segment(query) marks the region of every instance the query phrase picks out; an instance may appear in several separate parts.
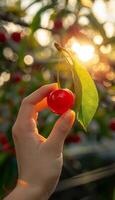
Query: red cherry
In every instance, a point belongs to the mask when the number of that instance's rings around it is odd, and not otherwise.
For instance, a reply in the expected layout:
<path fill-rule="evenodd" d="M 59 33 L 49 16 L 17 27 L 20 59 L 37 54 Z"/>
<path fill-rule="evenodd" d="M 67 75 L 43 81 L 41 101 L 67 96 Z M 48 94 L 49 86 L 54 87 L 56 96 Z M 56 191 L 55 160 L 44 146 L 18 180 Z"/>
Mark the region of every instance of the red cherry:
<path fill-rule="evenodd" d="M 109 126 L 112 131 L 115 131 L 115 118 L 111 119 Z"/>
<path fill-rule="evenodd" d="M 62 114 L 67 111 L 67 110 L 72 108 L 74 104 L 74 99 L 75 99 L 74 95 L 70 90 L 66 89 L 59 89 L 55 90 L 49 93 L 49 95 L 47 97 L 47 102 L 50 109 L 57 114 Z"/>
<path fill-rule="evenodd" d="M 17 83 L 19 83 L 22 79 L 21 74 L 19 72 L 15 72 L 17 73 L 12 74 L 11 78 L 12 82 Z"/>
<path fill-rule="evenodd" d="M 80 143 L 81 142 L 81 138 L 80 135 L 70 135 L 66 138 L 65 142 L 66 144 L 73 143 Z"/>
<path fill-rule="evenodd" d="M 6 152 L 9 151 L 11 147 L 9 143 L 5 143 L 7 144 L 4 144 L 2 149 L 4 149 L 2 150 Z"/>
<path fill-rule="evenodd" d="M 11 146 L 9 143 L 7 143 L 3 145 L 2 150 L 3 152 L 15 154 L 15 149 L 12 147 Z"/>
<path fill-rule="evenodd" d="M 55 32 L 59 31 L 63 28 L 63 24 L 61 19 L 57 19 L 54 23 L 54 25 L 53 29 Z"/>
<path fill-rule="evenodd" d="M 7 39 L 6 38 L 6 37 L 5 33 L 1 32 L 0 33 L 0 43 L 5 43 Z"/>
<path fill-rule="evenodd" d="M 3 146 L 4 145 L 9 142 L 8 141 L 8 140 L 5 134 L 4 133 L 0 133 L 0 142 Z"/>
<path fill-rule="evenodd" d="M 21 36 L 20 32 L 13 32 L 11 35 L 11 39 L 18 43 L 21 41 Z"/>

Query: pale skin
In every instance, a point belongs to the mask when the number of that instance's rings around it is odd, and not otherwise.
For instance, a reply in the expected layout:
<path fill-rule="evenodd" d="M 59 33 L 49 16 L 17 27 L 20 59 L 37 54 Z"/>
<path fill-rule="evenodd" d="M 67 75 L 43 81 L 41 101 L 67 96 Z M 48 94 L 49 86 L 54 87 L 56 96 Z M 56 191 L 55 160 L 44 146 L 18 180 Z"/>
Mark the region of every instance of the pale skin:
<path fill-rule="evenodd" d="M 53 128 L 48 138 L 46 139 L 40 134 L 37 128 L 36 124 L 39 111 L 44 110 L 47 106 L 46 97 L 49 92 L 53 90 L 58 88 L 58 86 L 55 82 L 54 84 L 45 85 L 40 88 L 28 96 L 23 100 L 15 123 L 12 130 L 12 133 L 15 146 L 17 162 L 18 166 L 18 179 L 16 187 L 14 189 L 4 200 L 48 200 L 51 195 L 54 191 L 59 180 L 62 168 L 63 162 L 63 147 L 65 139 L 73 125 L 75 119 L 75 115 L 74 111 L 70 110 L 60 116 Z"/>

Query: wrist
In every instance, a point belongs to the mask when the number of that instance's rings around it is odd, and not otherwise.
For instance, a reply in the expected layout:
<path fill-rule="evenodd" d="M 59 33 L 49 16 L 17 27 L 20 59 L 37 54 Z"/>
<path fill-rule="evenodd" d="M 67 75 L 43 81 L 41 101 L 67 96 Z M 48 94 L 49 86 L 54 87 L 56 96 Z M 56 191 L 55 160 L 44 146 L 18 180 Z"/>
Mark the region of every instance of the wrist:
<path fill-rule="evenodd" d="M 32 199 L 35 200 L 41 199 L 39 200 L 47 200 L 47 197 L 46 199 L 44 195 L 43 188 L 40 186 L 34 186 L 29 184 L 25 181 L 19 179 L 17 183 L 17 185 L 15 189 L 16 190 L 20 191 L 21 194 L 22 192 L 25 196 L 26 194 L 27 200 L 31 199 L 30 200 Z M 25 198 L 24 200 L 26 200 Z"/>
<path fill-rule="evenodd" d="M 45 195 L 42 188 L 41 187 L 37 187 L 31 186 L 26 182 L 21 180 L 18 180 L 16 187 L 14 189 L 4 200 L 13 200 L 11 199 L 19 200 L 17 199 L 26 200 L 48 200 L 49 196 L 48 198 L 46 194 Z"/>

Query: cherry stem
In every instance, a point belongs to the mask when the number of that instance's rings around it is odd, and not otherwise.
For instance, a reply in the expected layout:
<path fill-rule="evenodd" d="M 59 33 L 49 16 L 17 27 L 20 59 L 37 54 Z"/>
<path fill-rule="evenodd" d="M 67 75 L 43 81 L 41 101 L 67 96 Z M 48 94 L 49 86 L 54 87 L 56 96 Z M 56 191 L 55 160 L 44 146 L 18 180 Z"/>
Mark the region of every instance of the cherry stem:
<path fill-rule="evenodd" d="M 72 63 L 72 64 L 71 64 L 64 54 L 63 54 L 67 62 L 72 66 L 73 63 L 74 66 L 74 62 L 72 57 L 70 53 L 71 52 L 68 52 L 65 48 L 61 47 L 58 43 L 54 43 L 55 46 L 59 52 L 63 52 L 63 51 L 67 54 L 68 54 L 71 59 Z"/>
<path fill-rule="evenodd" d="M 58 43 L 54 43 L 55 46 L 58 51 L 62 53 L 66 61 L 71 67 L 70 68 L 72 76 L 73 81 L 74 83 L 74 69 L 73 71 L 74 62 L 70 52 L 68 52 L 65 48 L 61 47 Z M 57 70 L 57 81 L 59 86 L 60 86 L 59 75 L 59 70 Z M 72 64 L 71 64 L 67 58 L 64 53 L 65 53 L 71 58 Z M 74 89 L 76 93 L 76 91 L 75 84 L 74 85 Z"/>
<path fill-rule="evenodd" d="M 74 73 L 74 61 L 72 57 L 71 52 L 67 51 L 65 48 L 61 47 L 58 43 L 54 43 L 55 46 L 57 50 L 61 53 L 62 53 L 62 54 L 64 57 L 67 63 L 69 64 L 72 77 L 74 87 L 74 91 L 75 91 L 77 97 L 76 85 L 75 87 L 76 84 L 74 80 L 75 80 L 74 75 L 75 71 Z M 68 58 L 67 57 L 68 55 L 71 60 L 71 64 Z M 59 74 L 58 73 L 57 79 L 59 82 L 59 76 L 58 78 Z"/>
<path fill-rule="evenodd" d="M 57 67 L 57 79 L 58 87 L 61 88 L 59 76 L 59 69 Z"/>

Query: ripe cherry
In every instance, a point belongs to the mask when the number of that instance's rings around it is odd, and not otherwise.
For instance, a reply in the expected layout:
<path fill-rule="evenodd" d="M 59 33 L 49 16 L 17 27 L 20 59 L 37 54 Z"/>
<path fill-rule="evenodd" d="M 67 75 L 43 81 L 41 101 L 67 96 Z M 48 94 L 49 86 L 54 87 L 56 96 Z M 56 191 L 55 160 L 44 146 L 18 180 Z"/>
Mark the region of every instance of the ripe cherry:
<path fill-rule="evenodd" d="M 2 150 L 3 152 L 15 154 L 15 149 L 8 143 L 7 143 L 3 145 Z"/>
<path fill-rule="evenodd" d="M 7 39 L 5 33 L 1 32 L 0 33 L 0 43 L 5 43 Z"/>
<path fill-rule="evenodd" d="M 18 72 L 17 72 L 11 75 L 11 81 L 14 83 L 19 83 L 22 79 L 22 77 L 20 73 Z"/>
<path fill-rule="evenodd" d="M 80 143 L 81 141 L 81 136 L 79 135 L 70 135 L 66 138 L 65 142 L 66 144 L 75 143 Z"/>
<path fill-rule="evenodd" d="M 59 89 L 55 90 L 49 93 L 47 97 L 47 102 L 50 109 L 57 114 L 62 114 L 67 111 L 67 110 L 72 108 L 74 104 L 74 100 L 75 98 L 73 93 L 68 89 Z"/>
<path fill-rule="evenodd" d="M 63 24 L 61 19 L 57 19 L 54 23 L 53 31 L 57 32 L 61 30 L 63 28 Z"/>
<path fill-rule="evenodd" d="M 4 145 L 4 144 L 8 143 L 8 141 L 7 136 L 3 133 L 0 132 L 0 144 Z"/>
<path fill-rule="evenodd" d="M 115 131 L 115 118 L 111 119 L 109 126 L 112 131 Z"/>
<path fill-rule="evenodd" d="M 19 32 L 13 32 L 11 35 L 11 39 L 18 43 L 21 41 L 21 33 Z"/>

